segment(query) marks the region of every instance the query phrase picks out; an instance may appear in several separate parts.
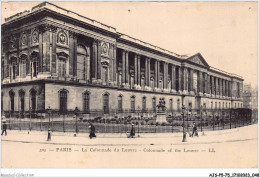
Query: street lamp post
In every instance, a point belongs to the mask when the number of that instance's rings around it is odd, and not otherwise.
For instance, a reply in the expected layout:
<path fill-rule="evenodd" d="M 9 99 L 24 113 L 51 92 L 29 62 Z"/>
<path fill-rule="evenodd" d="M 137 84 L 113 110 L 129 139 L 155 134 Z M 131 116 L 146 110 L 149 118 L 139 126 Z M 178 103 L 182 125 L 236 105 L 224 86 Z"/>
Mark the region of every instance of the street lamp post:
<path fill-rule="evenodd" d="M 49 105 L 48 108 L 46 110 L 49 116 L 49 122 L 48 126 L 49 124 L 48 129 L 48 134 L 47 141 L 51 141 L 51 134 L 50 123 L 50 119 L 51 109 Z"/>
<path fill-rule="evenodd" d="M 200 109 L 200 114 L 201 126 L 201 133 L 202 131 L 202 116 L 203 110 L 201 109 L 203 109 L 201 104 Z"/>
<path fill-rule="evenodd" d="M 75 130 L 77 134 L 79 132 L 78 125 L 77 118 L 79 111 L 78 107 L 75 107 L 74 114 L 75 112 L 76 124 L 76 130 Z"/>
<path fill-rule="evenodd" d="M 187 142 L 185 129 L 184 122 L 184 117 L 185 119 L 184 114 L 185 110 L 185 106 L 183 104 L 182 109 L 183 123 L 183 138 L 182 142 Z"/>

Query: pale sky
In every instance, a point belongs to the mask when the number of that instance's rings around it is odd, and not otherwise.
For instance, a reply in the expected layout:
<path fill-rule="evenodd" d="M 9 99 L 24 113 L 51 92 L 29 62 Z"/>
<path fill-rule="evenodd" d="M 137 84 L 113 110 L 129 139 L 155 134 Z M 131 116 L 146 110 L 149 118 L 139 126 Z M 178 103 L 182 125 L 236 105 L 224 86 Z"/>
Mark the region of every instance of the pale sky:
<path fill-rule="evenodd" d="M 257 51 L 258 33 L 257 24 L 258 20 L 257 13 L 257 2 L 84 2 L 50 1 L 54 4 L 105 24 L 116 28 L 118 32 L 126 34 L 133 37 L 152 44 L 179 54 L 193 54 L 200 52 L 210 66 L 232 73 L 238 74 L 245 79 L 244 83 L 251 83 L 253 87 L 257 86 L 258 55 Z M 40 2 L 2 2 L 2 24 L 5 18 L 25 10 L 29 10 Z"/>

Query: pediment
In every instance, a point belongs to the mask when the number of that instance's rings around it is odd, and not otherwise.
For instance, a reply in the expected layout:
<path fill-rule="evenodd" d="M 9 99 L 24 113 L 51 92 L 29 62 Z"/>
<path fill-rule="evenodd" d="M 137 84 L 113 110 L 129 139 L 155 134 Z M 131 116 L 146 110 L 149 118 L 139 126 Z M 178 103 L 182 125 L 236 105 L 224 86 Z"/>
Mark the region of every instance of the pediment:
<path fill-rule="evenodd" d="M 206 68 L 210 67 L 203 57 L 200 53 L 198 53 L 194 55 L 188 58 L 187 57 L 187 61 L 190 61 L 188 62 L 194 63 L 201 66 L 208 67 Z"/>

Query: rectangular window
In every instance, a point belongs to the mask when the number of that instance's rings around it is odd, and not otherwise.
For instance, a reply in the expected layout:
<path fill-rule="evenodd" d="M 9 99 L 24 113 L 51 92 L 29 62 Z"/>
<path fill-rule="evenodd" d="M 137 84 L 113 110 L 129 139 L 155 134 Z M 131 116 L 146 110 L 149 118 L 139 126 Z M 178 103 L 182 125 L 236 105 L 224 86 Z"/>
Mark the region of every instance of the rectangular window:
<path fill-rule="evenodd" d="M 21 78 L 25 78 L 26 76 L 26 61 L 25 60 L 21 61 L 21 62 L 20 66 L 21 64 L 20 69 L 21 74 L 20 72 L 20 74 Z"/>
<path fill-rule="evenodd" d="M 37 77 L 38 71 L 38 63 L 36 62 L 32 62 L 31 65 L 31 73 L 32 77 Z"/>
<path fill-rule="evenodd" d="M 144 113 L 146 110 L 146 97 L 143 97 L 142 100 L 142 109 Z"/>
<path fill-rule="evenodd" d="M 86 60 L 84 56 L 82 55 L 78 55 L 77 58 L 77 78 L 81 80 L 85 80 L 85 72 L 86 74 L 85 69 L 85 62 Z"/>
<path fill-rule="evenodd" d="M 156 98 L 153 98 L 152 103 L 153 111 L 156 112 Z"/>
<path fill-rule="evenodd" d="M 135 97 L 131 97 L 131 112 L 135 112 Z"/>
<path fill-rule="evenodd" d="M 122 110 L 122 96 L 119 96 L 118 99 L 118 112 L 120 112 L 121 114 Z"/>
<path fill-rule="evenodd" d="M 58 67 L 58 75 L 61 77 L 65 77 L 66 73 L 66 64 L 64 60 L 59 60 Z"/>

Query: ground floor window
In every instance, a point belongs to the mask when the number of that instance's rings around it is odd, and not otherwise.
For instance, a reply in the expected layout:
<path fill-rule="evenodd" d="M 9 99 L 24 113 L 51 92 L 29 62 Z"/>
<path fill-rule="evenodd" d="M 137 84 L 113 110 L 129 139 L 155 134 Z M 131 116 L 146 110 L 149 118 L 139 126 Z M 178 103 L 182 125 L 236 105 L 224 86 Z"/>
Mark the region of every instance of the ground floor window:
<path fill-rule="evenodd" d="M 131 112 L 135 112 L 135 96 L 132 96 L 131 99 Z"/>
<path fill-rule="evenodd" d="M 106 92 L 103 96 L 103 110 L 104 114 L 109 114 L 109 94 L 107 93 Z"/>
<path fill-rule="evenodd" d="M 62 89 L 59 93 L 60 107 L 60 112 L 62 113 L 66 113 L 67 109 L 67 97 L 68 91 L 64 89 Z"/>
<path fill-rule="evenodd" d="M 146 98 L 145 95 L 142 99 L 142 109 L 144 113 L 146 110 Z"/>
<path fill-rule="evenodd" d="M 14 98 L 15 94 L 12 90 L 9 92 L 10 100 L 10 108 L 11 112 L 14 112 Z"/>
<path fill-rule="evenodd" d="M 90 96 L 89 92 L 85 92 L 84 94 L 83 92 L 83 109 L 84 113 L 89 113 L 90 111 L 90 106 L 89 108 L 90 104 Z"/>
<path fill-rule="evenodd" d="M 30 92 L 30 98 L 31 104 L 30 102 L 31 111 L 34 112 L 35 112 L 36 108 L 36 90 L 32 89 Z"/>
<path fill-rule="evenodd" d="M 22 90 L 19 91 L 20 103 L 20 111 L 23 113 L 25 109 L 25 102 L 24 98 L 25 96 L 25 92 Z"/>
<path fill-rule="evenodd" d="M 123 106 L 122 95 L 119 95 L 118 98 L 118 112 L 120 112 L 120 114 L 123 110 Z"/>

